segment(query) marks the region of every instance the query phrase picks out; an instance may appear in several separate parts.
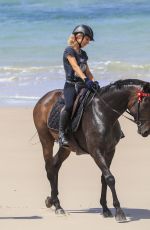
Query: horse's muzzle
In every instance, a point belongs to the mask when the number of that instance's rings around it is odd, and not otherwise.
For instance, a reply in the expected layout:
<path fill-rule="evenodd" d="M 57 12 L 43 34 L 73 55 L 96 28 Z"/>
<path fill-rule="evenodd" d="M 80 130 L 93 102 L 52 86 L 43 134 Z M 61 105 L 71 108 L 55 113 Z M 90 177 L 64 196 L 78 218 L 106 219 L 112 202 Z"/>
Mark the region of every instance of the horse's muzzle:
<path fill-rule="evenodd" d="M 150 135 L 150 128 L 142 128 L 140 125 L 138 128 L 138 133 L 143 137 L 148 137 L 146 136 Z"/>

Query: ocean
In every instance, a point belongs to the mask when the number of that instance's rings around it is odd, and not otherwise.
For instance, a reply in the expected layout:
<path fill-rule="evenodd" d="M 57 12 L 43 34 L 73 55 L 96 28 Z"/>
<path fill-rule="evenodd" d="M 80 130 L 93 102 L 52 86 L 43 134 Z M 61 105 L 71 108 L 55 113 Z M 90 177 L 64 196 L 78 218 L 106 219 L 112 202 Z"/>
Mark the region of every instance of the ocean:
<path fill-rule="evenodd" d="M 150 82 L 150 0 L 113 0 L 109 1 L 103 0 L 57 0 L 53 1 L 49 0 L 0 0 L 0 106 L 33 106 L 39 98 L 49 91 L 58 88 L 63 88 L 65 77 L 62 60 L 63 51 L 67 44 L 67 39 L 76 25 L 81 24 L 88 24 L 93 28 L 95 41 L 90 43 L 85 49 L 89 57 L 89 66 L 96 80 L 103 86 L 119 79 L 132 78 L 136 78 Z"/>

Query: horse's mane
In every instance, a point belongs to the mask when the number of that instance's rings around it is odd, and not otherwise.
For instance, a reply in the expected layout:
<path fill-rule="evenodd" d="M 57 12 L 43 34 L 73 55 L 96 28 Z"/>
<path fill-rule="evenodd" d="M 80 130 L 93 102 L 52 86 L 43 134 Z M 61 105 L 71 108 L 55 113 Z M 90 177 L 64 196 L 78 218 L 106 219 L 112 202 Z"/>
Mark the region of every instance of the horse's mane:
<path fill-rule="evenodd" d="M 144 92 L 150 93 L 150 83 L 142 80 L 136 79 L 127 79 L 123 80 L 118 80 L 109 84 L 110 85 L 107 85 L 101 88 L 100 93 L 101 94 L 103 94 L 109 92 L 111 90 L 119 90 L 125 87 L 132 86 L 140 86 Z"/>

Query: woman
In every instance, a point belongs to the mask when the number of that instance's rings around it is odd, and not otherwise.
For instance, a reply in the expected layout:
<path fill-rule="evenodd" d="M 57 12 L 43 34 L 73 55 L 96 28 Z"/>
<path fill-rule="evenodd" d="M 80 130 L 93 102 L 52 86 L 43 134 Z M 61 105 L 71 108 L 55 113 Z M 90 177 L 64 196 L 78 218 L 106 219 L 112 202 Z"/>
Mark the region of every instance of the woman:
<path fill-rule="evenodd" d="M 65 105 L 61 112 L 60 116 L 59 131 L 59 135 L 60 145 L 66 147 L 68 146 L 68 140 L 65 132 L 67 127 L 68 122 L 71 115 L 72 110 L 74 102 L 76 98 L 77 94 L 75 87 L 76 82 L 85 82 L 85 87 L 86 87 L 90 90 L 92 90 L 94 83 L 98 84 L 98 82 L 94 82 L 94 78 L 91 72 L 87 63 L 88 57 L 86 53 L 86 52 L 81 49 L 82 48 L 89 44 L 89 42 L 94 40 L 93 36 L 93 32 L 91 28 L 89 26 L 85 25 L 79 25 L 77 26 L 76 26 L 72 33 L 72 34 L 69 38 L 68 42 L 69 46 L 65 49 L 63 56 L 63 60 L 64 68 L 66 75 L 66 81 L 64 87 L 64 91 Z"/>

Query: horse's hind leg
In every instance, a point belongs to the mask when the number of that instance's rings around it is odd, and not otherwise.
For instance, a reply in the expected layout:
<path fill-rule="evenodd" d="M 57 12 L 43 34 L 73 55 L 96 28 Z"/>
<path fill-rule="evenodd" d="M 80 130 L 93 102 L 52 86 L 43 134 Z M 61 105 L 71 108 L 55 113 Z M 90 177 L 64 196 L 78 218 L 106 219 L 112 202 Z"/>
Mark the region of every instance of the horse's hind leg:
<path fill-rule="evenodd" d="M 50 134 L 48 130 L 44 129 L 45 130 L 41 129 L 43 130 L 38 130 L 39 137 L 42 145 L 43 150 L 43 154 L 45 162 L 45 168 L 47 173 L 47 177 L 50 183 L 51 189 L 51 196 L 49 200 L 49 206 L 47 204 L 47 207 L 50 207 L 53 205 L 58 209 L 62 209 L 60 205 L 60 203 L 58 197 L 57 198 L 58 192 L 57 185 L 55 177 L 55 173 L 54 160 L 53 155 L 54 139 L 51 134 Z"/>
<path fill-rule="evenodd" d="M 51 193 L 51 197 L 47 197 L 46 201 L 45 202 L 47 207 L 52 207 L 50 206 L 54 205 L 56 209 L 56 213 L 59 214 L 63 214 L 65 213 L 61 206 L 60 207 L 60 203 L 57 196 L 58 196 L 59 192 L 58 191 L 58 173 L 61 166 L 64 160 L 70 155 L 70 151 L 64 148 L 59 148 L 59 149 L 56 155 L 54 156 L 53 161 L 53 173 L 54 171 L 53 178 L 53 185 L 50 186 L 54 188 L 52 192 Z"/>
<path fill-rule="evenodd" d="M 39 132 L 37 133 L 39 133 L 39 137 L 42 145 L 43 151 L 43 155 L 45 162 L 45 167 L 47 175 L 47 177 L 50 183 L 51 187 L 52 198 L 54 199 L 55 195 L 55 191 L 53 183 L 54 172 L 53 165 L 53 153 L 54 139 L 50 134 L 48 131 L 43 132 L 41 131 Z"/>

